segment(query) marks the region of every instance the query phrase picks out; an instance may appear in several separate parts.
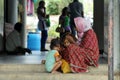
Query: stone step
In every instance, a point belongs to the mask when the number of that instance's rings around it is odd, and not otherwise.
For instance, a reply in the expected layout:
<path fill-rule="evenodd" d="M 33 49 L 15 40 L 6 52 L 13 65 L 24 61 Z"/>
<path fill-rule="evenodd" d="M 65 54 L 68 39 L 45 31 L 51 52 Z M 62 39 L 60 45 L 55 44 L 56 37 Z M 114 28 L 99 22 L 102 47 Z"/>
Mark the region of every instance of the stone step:
<path fill-rule="evenodd" d="M 41 60 L 44 60 L 44 57 L 45 53 L 41 53 L 40 55 L 34 54 L 36 55 L 22 56 L 11 56 L 13 57 L 8 56 L 0 57 L 0 80 L 108 80 L 108 65 L 102 61 L 99 66 L 98 68 L 90 67 L 89 68 L 89 72 L 87 73 L 75 73 L 59 74 L 55 74 L 47 73 L 45 70 L 45 65 L 43 64 L 41 64 Z M 115 76 L 116 80 L 119 78 Z"/>
<path fill-rule="evenodd" d="M 40 64 L 0 64 L 0 72 L 3 71 L 3 72 L 8 71 L 15 71 L 13 72 L 17 71 L 17 72 L 21 71 L 34 72 L 38 72 L 36 71 L 41 72 L 45 72 L 45 68 L 44 65 Z"/>
<path fill-rule="evenodd" d="M 41 73 L 39 71 L 37 72 L 30 72 L 32 73 L 28 72 L 24 72 L 26 71 L 20 72 L 15 72 L 9 71 L 11 72 L 0 72 L 0 80 L 108 80 L 108 75 L 106 74 L 98 74 L 96 73 L 92 74 L 88 72 L 89 73 L 74 73 L 62 74 L 58 74 L 44 73 L 45 72 Z"/>
<path fill-rule="evenodd" d="M 16 72 L 21 71 L 34 72 L 45 72 L 45 65 L 43 64 L 0 64 L 0 72 L 3 71 L 18 71 Z M 108 72 L 108 65 L 106 64 L 100 64 L 98 68 L 93 67 L 89 67 L 89 71 L 92 72 Z"/>
<path fill-rule="evenodd" d="M 75 73 L 59 74 L 54 74 L 48 73 L 46 72 L 44 66 L 45 68 L 44 64 L 0 64 L 0 80 L 108 80 L 108 68 L 107 64 L 100 64 L 98 68 L 90 67 L 89 68 L 89 72 L 87 73 Z M 119 80 L 120 78 L 118 74 L 116 77 L 115 75 L 115 80 Z"/>

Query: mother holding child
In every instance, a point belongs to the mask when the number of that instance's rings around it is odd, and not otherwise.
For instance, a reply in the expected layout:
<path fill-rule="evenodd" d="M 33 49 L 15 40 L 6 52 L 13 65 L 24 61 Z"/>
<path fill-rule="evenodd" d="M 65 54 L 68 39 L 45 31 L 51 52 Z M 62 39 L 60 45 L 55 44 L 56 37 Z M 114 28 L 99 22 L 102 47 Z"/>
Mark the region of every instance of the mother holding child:
<path fill-rule="evenodd" d="M 62 59 L 63 59 L 69 64 L 71 72 L 76 73 L 84 72 L 88 72 L 88 66 L 98 67 L 99 53 L 98 41 L 96 35 L 94 31 L 90 26 L 91 25 L 87 25 L 87 21 L 84 18 L 80 17 L 76 17 L 78 18 L 74 18 L 74 20 L 77 32 L 77 38 L 70 33 L 65 33 L 60 39 L 61 44 L 60 45 L 62 46 L 56 46 L 59 47 L 58 51 L 62 57 Z M 57 60 L 55 61 L 54 62 L 52 68 L 51 66 L 51 71 L 48 72 L 55 72 L 61 67 L 63 63 L 62 64 L 62 60 L 60 61 L 59 62 L 60 58 L 56 58 L 53 60 Z M 57 57 L 58 53 L 56 56 L 55 54 L 52 56 Z M 47 59 L 46 61 L 48 63 L 49 63 Z M 58 48 L 53 48 L 56 49 Z M 53 45 L 53 42 L 52 43 Z"/>

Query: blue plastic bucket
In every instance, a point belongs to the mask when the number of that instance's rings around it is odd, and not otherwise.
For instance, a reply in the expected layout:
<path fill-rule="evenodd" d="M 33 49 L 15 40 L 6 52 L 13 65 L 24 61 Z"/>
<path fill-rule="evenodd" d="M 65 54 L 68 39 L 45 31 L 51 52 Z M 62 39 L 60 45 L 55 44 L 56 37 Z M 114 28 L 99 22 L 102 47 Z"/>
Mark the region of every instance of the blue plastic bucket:
<path fill-rule="evenodd" d="M 27 48 L 29 48 L 31 50 L 40 50 L 41 46 L 41 40 L 40 42 L 41 38 L 41 34 L 40 33 L 36 33 L 30 32 L 29 33 L 27 37 Z"/>

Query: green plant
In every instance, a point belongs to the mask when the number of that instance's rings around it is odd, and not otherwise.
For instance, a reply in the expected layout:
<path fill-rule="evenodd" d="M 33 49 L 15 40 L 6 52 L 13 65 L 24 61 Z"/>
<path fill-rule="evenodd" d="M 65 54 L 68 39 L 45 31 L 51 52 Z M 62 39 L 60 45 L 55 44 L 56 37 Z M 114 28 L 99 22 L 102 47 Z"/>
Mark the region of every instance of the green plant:
<path fill-rule="evenodd" d="M 55 2 L 51 2 L 53 1 L 49 2 L 48 6 L 47 7 L 47 12 L 50 14 L 54 15 L 59 14 L 59 4 Z"/>
<path fill-rule="evenodd" d="M 54 24 L 54 25 L 50 27 L 48 32 L 48 36 L 53 37 L 59 37 L 59 33 L 58 33 L 54 30 L 57 28 L 57 24 Z"/>

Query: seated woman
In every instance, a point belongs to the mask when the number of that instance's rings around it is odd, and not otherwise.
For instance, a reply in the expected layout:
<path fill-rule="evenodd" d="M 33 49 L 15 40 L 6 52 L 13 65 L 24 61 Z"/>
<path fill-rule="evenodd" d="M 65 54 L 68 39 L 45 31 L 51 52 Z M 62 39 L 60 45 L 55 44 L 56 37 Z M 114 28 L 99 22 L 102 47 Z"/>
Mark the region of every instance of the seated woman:
<path fill-rule="evenodd" d="M 78 39 L 78 40 L 80 44 L 79 45 L 82 49 L 83 47 L 86 53 L 87 57 L 86 61 L 87 59 L 87 64 L 93 66 L 98 66 L 99 51 L 98 42 L 97 37 L 95 33 L 90 24 L 90 22 L 83 17 L 77 17 L 73 19 L 75 20 L 74 21 L 77 29 Z"/>
<path fill-rule="evenodd" d="M 61 51 L 62 54 L 61 54 L 63 58 L 64 59 L 69 62 L 72 72 L 86 72 L 87 70 L 87 66 L 92 66 L 97 67 L 98 65 L 99 54 L 98 41 L 95 33 L 93 29 L 91 28 L 87 29 L 89 30 L 84 31 L 84 33 L 80 42 L 80 44 L 76 43 L 78 42 L 77 40 L 72 34 L 68 33 L 64 34 L 64 36 L 62 36 L 61 41 L 64 47 Z"/>
<path fill-rule="evenodd" d="M 63 37 L 61 41 L 62 43 L 63 41 L 63 44 L 64 48 L 62 49 L 61 54 L 64 60 L 65 59 L 70 65 L 71 71 L 74 72 L 87 72 L 88 71 L 88 67 L 86 63 L 85 62 L 84 55 L 80 53 L 80 49 L 79 45 L 76 44 L 74 38 L 73 40 L 73 36 L 71 34 L 67 33 L 63 36 Z"/>

